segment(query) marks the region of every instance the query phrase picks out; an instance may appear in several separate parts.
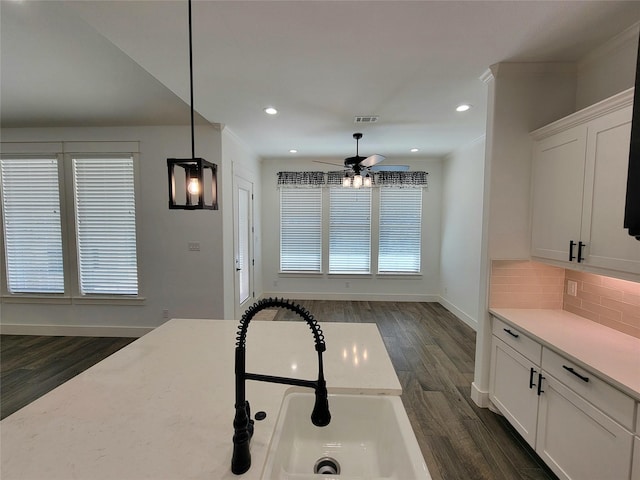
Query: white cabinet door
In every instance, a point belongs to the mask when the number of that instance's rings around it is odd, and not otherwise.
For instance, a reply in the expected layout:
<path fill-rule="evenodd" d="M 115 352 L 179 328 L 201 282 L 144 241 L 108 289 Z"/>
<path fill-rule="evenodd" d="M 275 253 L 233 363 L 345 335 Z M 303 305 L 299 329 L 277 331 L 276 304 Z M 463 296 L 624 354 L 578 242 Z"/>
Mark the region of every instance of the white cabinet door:
<path fill-rule="evenodd" d="M 533 183 L 532 255 L 558 261 L 569 261 L 570 240 L 576 243 L 572 253 L 576 256 L 581 227 L 587 126 L 581 125 L 556 134 L 535 143 L 533 157 Z"/>
<path fill-rule="evenodd" d="M 632 107 L 628 107 L 594 120 L 588 124 L 584 195 L 581 240 L 587 245 L 584 254 L 586 265 L 640 274 L 640 243 L 628 234 L 623 225 L 629 153 Z"/>
<path fill-rule="evenodd" d="M 492 340 L 492 367 L 490 371 L 490 399 L 510 423 L 531 446 L 535 447 L 537 417 L 538 411 L 538 399 L 536 387 L 538 377 L 539 367 L 528 360 L 522 355 L 494 336 Z"/>
<path fill-rule="evenodd" d="M 549 374 L 543 373 L 544 377 L 540 400 L 536 451 L 549 467 L 562 479 L 585 480 L 627 480 L 630 474 L 633 435 L 580 397 Z"/>
<path fill-rule="evenodd" d="M 631 480 L 640 480 L 640 437 L 636 436 L 634 439 L 634 443 L 633 460 L 632 469 Z"/>

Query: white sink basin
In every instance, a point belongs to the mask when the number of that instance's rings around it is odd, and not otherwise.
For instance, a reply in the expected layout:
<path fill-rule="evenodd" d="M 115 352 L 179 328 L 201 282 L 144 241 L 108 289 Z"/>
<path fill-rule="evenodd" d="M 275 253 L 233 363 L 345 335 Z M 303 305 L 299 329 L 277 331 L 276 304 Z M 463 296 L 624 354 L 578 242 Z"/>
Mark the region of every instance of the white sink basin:
<path fill-rule="evenodd" d="M 314 393 L 294 393 L 285 395 L 267 456 L 262 479 L 285 479 L 289 480 L 306 479 L 394 479 L 398 480 L 431 479 L 406 413 L 400 398 L 396 396 L 362 395 L 329 395 L 329 408 L 332 416 L 331 423 L 325 427 L 316 427 L 311 423 L 310 416 L 314 403 Z M 340 474 L 314 474 L 314 464 L 323 457 L 329 457 L 336 460 L 340 467 Z"/>

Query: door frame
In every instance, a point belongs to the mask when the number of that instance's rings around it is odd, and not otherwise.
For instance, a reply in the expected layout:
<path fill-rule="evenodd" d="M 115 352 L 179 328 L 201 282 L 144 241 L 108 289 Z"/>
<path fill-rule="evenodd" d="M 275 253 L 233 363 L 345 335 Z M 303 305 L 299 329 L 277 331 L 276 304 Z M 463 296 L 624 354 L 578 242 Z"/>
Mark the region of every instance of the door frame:
<path fill-rule="evenodd" d="M 244 312 L 255 300 L 254 272 L 255 268 L 254 261 L 255 256 L 254 251 L 254 234 L 255 230 L 254 221 L 254 186 L 252 182 L 247 179 L 234 174 L 233 189 L 233 223 L 234 227 L 233 238 L 234 247 L 233 251 L 234 255 L 234 308 L 235 318 L 239 319 Z M 249 194 L 248 213 L 247 217 L 248 239 L 248 259 L 246 267 L 248 268 L 249 294 L 247 298 L 244 302 L 240 302 L 240 270 L 237 269 L 239 254 L 239 238 L 241 225 L 239 225 L 239 190 L 246 190 Z"/>

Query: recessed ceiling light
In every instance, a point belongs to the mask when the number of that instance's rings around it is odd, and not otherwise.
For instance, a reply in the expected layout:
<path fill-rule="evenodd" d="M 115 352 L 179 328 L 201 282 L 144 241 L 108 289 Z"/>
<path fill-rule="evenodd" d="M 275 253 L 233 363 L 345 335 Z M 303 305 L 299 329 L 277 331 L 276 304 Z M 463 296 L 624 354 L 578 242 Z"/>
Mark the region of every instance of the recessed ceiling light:
<path fill-rule="evenodd" d="M 419 149 L 417 148 L 412 148 L 411 147 L 410 152 L 414 153 L 419 151 Z"/>
<path fill-rule="evenodd" d="M 265 113 L 269 114 L 270 115 L 276 115 L 278 112 L 276 108 L 272 107 L 268 107 L 264 109 Z"/>
<path fill-rule="evenodd" d="M 456 106 L 456 111 L 459 112 L 463 112 L 468 111 L 471 107 L 471 105 L 467 104 L 462 104 L 457 107 Z"/>
<path fill-rule="evenodd" d="M 290 153 L 294 154 L 298 152 L 296 149 L 290 149 L 289 152 Z"/>

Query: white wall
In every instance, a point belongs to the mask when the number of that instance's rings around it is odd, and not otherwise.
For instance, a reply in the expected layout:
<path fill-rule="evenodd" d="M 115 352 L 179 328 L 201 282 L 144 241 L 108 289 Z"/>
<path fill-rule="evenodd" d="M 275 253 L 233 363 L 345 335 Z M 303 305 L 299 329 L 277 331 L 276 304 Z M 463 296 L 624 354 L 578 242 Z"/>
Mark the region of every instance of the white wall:
<path fill-rule="evenodd" d="M 594 104 L 611 96 L 634 86 L 640 27 L 637 23 L 636 25 L 622 32 L 584 57 L 578 64 L 577 75 L 576 108 L 578 110 Z"/>
<path fill-rule="evenodd" d="M 483 205 L 485 145 L 484 136 L 469 145 L 464 146 L 447 157 L 443 163 L 443 191 L 442 232 L 440 270 L 441 286 L 441 301 L 451 312 L 477 330 L 480 288 L 479 287 Z"/>
<path fill-rule="evenodd" d="M 399 159 L 396 163 L 410 165 L 411 170 L 428 171 L 428 187 L 423 194 L 423 216 L 424 222 L 422 245 L 423 274 L 419 277 L 388 277 L 341 275 L 330 275 L 324 274 L 312 275 L 279 274 L 279 195 L 276 187 L 278 171 L 302 171 L 306 170 L 323 171 L 332 170 L 331 166 L 317 163 L 310 159 L 294 158 L 264 160 L 262 164 L 263 180 L 262 184 L 263 242 L 263 283 L 265 296 L 281 296 L 299 299 L 370 300 L 424 301 L 437 301 L 440 288 L 439 269 L 442 183 L 442 161 L 438 159 Z M 338 165 L 334 170 L 341 170 Z"/>
<path fill-rule="evenodd" d="M 220 318 L 224 317 L 223 244 L 223 210 L 232 206 L 226 197 L 228 182 L 219 180 L 220 210 L 189 211 L 183 210 L 169 210 L 166 159 L 170 157 L 191 157 L 190 127 L 134 127 L 24 129 L 2 129 L 2 142 L 67 141 L 139 141 L 139 190 L 136 196 L 139 231 L 139 275 L 140 293 L 146 300 L 140 305 L 63 305 L 8 303 L 3 300 L 2 311 L 3 329 L 11 325 L 26 326 L 39 325 L 65 327 L 58 332 L 93 334 L 83 328 L 108 327 L 94 331 L 100 334 L 126 335 L 129 328 L 132 335 L 164 323 L 163 309 L 169 310 L 169 317 Z M 221 160 L 221 132 L 213 126 L 197 126 L 196 131 L 196 155 L 218 164 L 218 171 L 224 180 L 226 167 Z M 189 241 L 201 242 L 200 252 L 188 252 Z"/>

